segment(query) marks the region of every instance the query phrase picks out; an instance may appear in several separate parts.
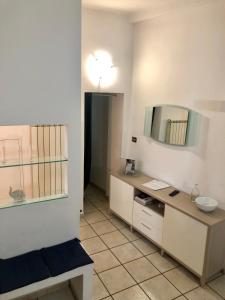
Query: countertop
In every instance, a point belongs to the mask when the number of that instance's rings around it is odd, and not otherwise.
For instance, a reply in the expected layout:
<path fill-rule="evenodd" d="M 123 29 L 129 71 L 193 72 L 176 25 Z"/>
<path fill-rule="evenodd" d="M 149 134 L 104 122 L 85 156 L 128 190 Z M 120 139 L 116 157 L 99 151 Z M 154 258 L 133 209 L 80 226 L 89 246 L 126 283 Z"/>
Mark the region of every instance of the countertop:
<path fill-rule="evenodd" d="M 142 172 L 136 172 L 135 175 L 126 175 L 121 172 L 113 172 L 110 174 L 125 182 L 137 189 L 143 192 L 180 211 L 190 216 L 204 224 L 208 226 L 212 226 L 225 221 L 225 210 L 218 208 L 214 211 L 209 213 L 205 213 L 201 211 L 197 208 L 196 204 L 192 202 L 189 194 L 181 192 L 174 197 L 170 197 L 169 194 L 171 192 L 176 188 L 172 187 L 169 187 L 161 190 L 155 191 L 142 185 L 147 182 L 154 179 L 141 173 Z"/>

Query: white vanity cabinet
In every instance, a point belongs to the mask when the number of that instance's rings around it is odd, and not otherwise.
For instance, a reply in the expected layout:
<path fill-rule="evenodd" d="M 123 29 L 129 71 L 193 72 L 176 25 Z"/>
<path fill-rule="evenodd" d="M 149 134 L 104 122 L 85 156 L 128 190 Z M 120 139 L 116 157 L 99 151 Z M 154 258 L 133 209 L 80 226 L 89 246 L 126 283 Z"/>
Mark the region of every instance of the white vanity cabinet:
<path fill-rule="evenodd" d="M 133 202 L 134 204 L 134 187 L 128 184 L 113 176 L 110 176 L 110 209 L 114 212 L 129 224 L 132 224 Z"/>
<path fill-rule="evenodd" d="M 140 173 L 133 176 L 126 176 L 120 173 L 113 173 L 110 178 L 110 210 L 119 216 L 158 246 L 167 253 L 177 260 L 200 278 L 203 285 L 218 273 L 225 270 L 225 240 L 224 236 L 225 228 L 225 211 L 218 208 L 215 211 L 208 214 L 201 212 L 191 200 L 190 195 L 180 192 L 175 198 L 168 195 L 175 189 L 172 187 L 157 191 L 152 190 L 143 186 L 142 184 L 154 179 Z M 142 192 L 154 198 L 156 203 L 161 205 L 155 205 L 153 201 L 149 206 L 144 206 L 138 203 L 134 199 L 135 195 L 139 195 Z M 158 208 L 165 205 L 165 209 Z"/>
<path fill-rule="evenodd" d="M 178 210 L 166 205 L 165 210 L 164 220 L 163 239 L 163 247 L 166 251 L 174 256 L 186 265 L 188 266 L 200 276 L 203 274 L 203 271 L 207 239 L 208 228 L 209 227 L 192 218 L 186 215 Z"/>

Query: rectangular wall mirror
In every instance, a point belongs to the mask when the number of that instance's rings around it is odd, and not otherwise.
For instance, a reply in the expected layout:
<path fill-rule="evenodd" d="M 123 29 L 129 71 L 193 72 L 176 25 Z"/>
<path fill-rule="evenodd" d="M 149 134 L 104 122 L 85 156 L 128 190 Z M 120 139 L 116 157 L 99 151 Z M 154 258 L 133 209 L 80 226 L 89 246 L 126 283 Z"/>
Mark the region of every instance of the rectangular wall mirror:
<path fill-rule="evenodd" d="M 189 126 L 190 114 L 191 113 L 188 109 L 181 107 L 169 105 L 161 105 L 163 106 L 146 107 L 145 124 L 145 135 L 151 137 L 157 141 L 167 144 L 172 145 L 177 145 L 182 146 L 186 145 L 187 141 L 188 127 Z"/>

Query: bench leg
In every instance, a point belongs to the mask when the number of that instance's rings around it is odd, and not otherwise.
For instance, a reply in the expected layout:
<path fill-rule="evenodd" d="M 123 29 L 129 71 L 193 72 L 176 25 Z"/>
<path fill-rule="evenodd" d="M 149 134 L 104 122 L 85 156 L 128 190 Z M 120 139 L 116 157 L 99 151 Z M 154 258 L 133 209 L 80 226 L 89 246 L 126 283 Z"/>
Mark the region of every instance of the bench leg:
<path fill-rule="evenodd" d="M 82 275 L 77 277 L 70 280 L 70 286 L 73 293 L 77 300 L 92 300 L 93 292 L 93 270 L 92 268 L 88 270 Z"/>
<path fill-rule="evenodd" d="M 83 276 L 83 299 L 81 300 L 92 300 L 93 296 L 93 270 L 90 271 L 92 272 L 85 273 Z"/>

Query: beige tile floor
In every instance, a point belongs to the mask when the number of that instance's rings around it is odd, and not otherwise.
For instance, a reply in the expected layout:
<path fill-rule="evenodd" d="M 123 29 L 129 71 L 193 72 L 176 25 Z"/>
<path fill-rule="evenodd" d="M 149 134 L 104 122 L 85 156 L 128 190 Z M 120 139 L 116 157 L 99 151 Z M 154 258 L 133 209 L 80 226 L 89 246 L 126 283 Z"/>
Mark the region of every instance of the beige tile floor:
<path fill-rule="evenodd" d="M 136 232 L 131 232 L 128 226 L 121 220 L 109 213 L 108 206 L 108 200 L 101 191 L 90 185 L 85 193 L 84 214 L 81 218 L 80 226 L 81 240 L 83 246 L 93 259 L 94 263 L 93 285 L 94 287 L 92 300 L 170 300 L 174 299 L 179 300 L 221 300 L 225 299 L 225 274 L 210 282 L 203 289 L 199 285 L 199 281 L 189 272 L 167 255 L 163 257 L 159 254 L 159 249 Z M 73 300 L 72 293 L 64 285 L 55 291 L 48 291 L 48 295 L 25 298 L 27 300 Z"/>
<path fill-rule="evenodd" d="M 101 191 L 93 186 L 89 186 L 85 193 L 84 210 L 84 214 L 81 218 L 81 238 L 83 246 L 90 255 L 94 261 L 94 285 L 93 300 L 109 299 L 120 300 L 170 300 L 174 299 L 179 300 L 220 300 L 225 299 L 225 275 L 220 277 L 209 283 L 204 288 L 200 288 L 198 279 L 167 255 L 163 257 L 159 254 L 159 249 L 149 241 L 136 232 L 131 232 L 129 227 L 121 220 L 109 212 L 108 207 L 108 200 Z"/>

